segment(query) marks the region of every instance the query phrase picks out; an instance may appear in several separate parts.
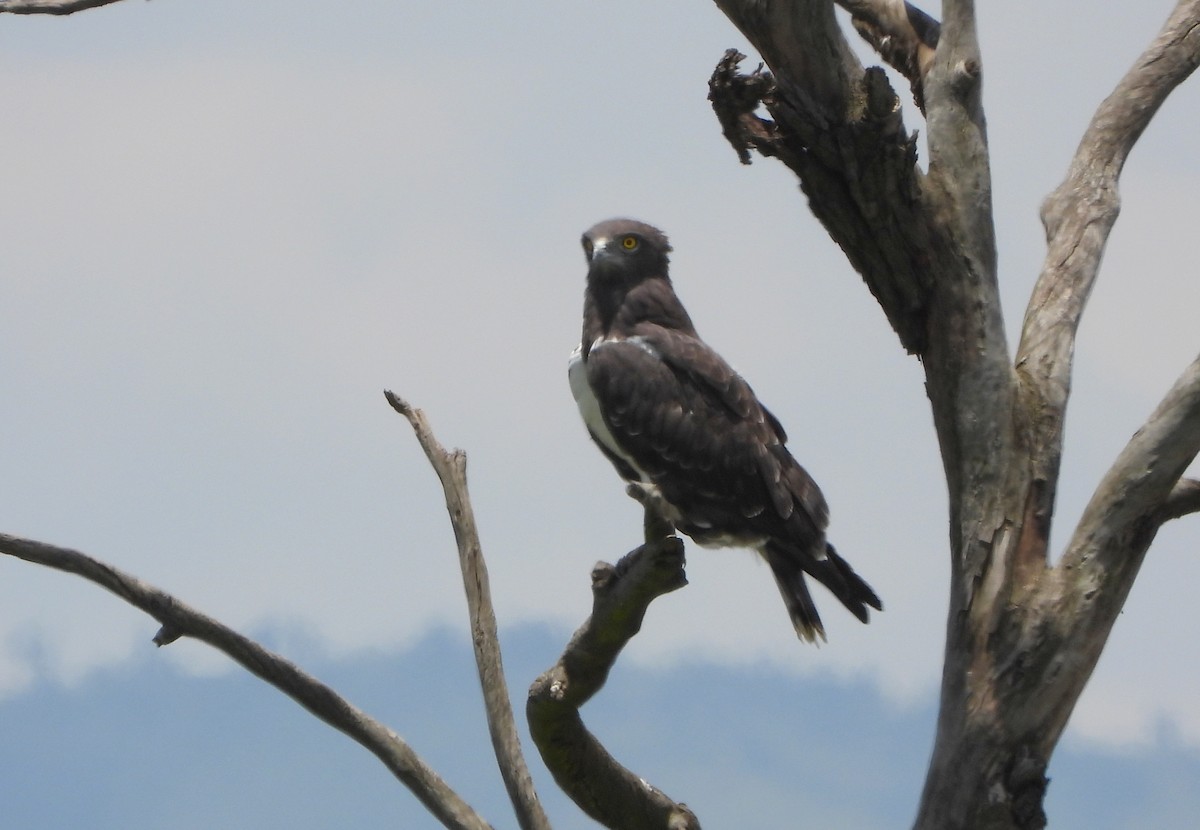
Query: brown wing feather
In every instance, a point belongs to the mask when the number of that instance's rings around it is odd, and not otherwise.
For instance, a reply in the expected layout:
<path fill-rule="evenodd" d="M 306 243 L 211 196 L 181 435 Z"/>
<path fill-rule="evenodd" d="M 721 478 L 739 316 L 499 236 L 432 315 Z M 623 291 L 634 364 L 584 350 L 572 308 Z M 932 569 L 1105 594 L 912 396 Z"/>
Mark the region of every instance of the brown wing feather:
<path fill-rule="evenodd" d="M 728 537 L 751 540 L 779 536 L 797 543 L 820 541 L 827 522 L 827 507 L 815 483 L 784 448 L 782 430 L 756 399 L 749 385 L 714 351 L 697 338 L 650 324 L 635 327 L 632 339 L 607 341 L 591 349 L 587 362 L 587 377 L 613 436 L 660 488 L 665 498 L 685 515 L 680 529 L 702 542 Z"/>

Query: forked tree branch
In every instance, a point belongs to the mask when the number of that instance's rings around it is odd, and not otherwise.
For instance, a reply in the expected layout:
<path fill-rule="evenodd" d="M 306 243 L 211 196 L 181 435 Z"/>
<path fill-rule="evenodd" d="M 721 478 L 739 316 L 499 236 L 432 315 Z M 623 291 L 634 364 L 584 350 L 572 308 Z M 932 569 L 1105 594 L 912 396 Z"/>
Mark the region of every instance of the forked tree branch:
<path fill-rule="evenodd" d="M 558 784 L 585 813 L 613 830 L 699 830 L 699 820 L 685 805 L 674 801 L 620 764 L 584 726 L 578 709 L 602 687 L 622 648 L 638 631 L 651 601 L 685 585 L 683 544 L 652 506 L 647 504 L 645 530 L 647 543 L 623 557 L 615 567 L 600 561 L 592 573 L 593 613 L 571 640 L 557 663 L 533 682 L 527 703 L 527 716 L 534 741 Z"/>
<path fill-rule="evenodd" d="M 952 259 L 921 196 L 922 186 L 916 163 L 916 139 L 904 127 L 900 104 L 882 69 L 863 70 L 837 27 L 831 4 L 799 0 L 717 0 L 717 5 L 745 33 L 772 71 L 738 75 L 739 52 L 728 49 L 710 79 L 710 99 L 723 131 L 743 163 L 750 163 L 749 148 L 778 159 L 796 174 L 813 211 L 862 276 L 907 350 L 921 355 L 926 350 L 929 293 L 941 260 Z M 771 121 L 756 114 L 760 101 L 771 115 Z"/>
<path fill-rule="evenodd" d="M 285 659 L 169 594 L 122 571 L 79 552 L 0 533 L 0 552 L 34 563 L 81 576 L 105 588 L 156 619 L 163 626 L 153 640 L 161 646 L 184 636 L 195 638 L 223 652 L 252 673 L 289 696 L 314 715 L 353 739 L 380 759 L 446 827 L 456 830 L 489 830 L 490 825 L 465 802 L 393 731 L 358 709 L 330 688 Z"/>
<path fill-rule="evenodd" d="M 909 81 L 917 107 L 924 111 L 923 79 L 934 57 L 940 34 L 940 23 L 920 9 L 902 0 L 836 0 L 837 4 L 850 13 L 852 24 L 861 37 L 869 43 L 885 61 L 903 75 Z"/>
<path fill-rule="evenodd" d="M 114 3 L 119 0 L 0 0 L 0 14 L 6 13 L 27 15 L 32 14 L 65 15 Z"/>
<path fill-rule="evenodd" d="M 420 444 L 441 482 L 458 548 L 460 564 L 469 611 L 473 644 L 491 739 L 501 773 L 522 830 L 549 830 L 550 825 L 538 798 L 522 752 L 505 678 L 486 565 L 483 558 L 467 486 L 465 453 L 460 450 L 446 451 L 434 436 L 422 411 L 411 406 L 388 390 L 384 395 L 391 406 L 409 421 Z"/>
<path fill-rule="evenodd" d="M 1200 357 L 1187 368 L 1145 424 L 1128 443 L 1099 484 L 1056 566 L 1043 569 L 1034 579 L 1015 579 L 1010 626 L 990 634 L 990 653 L 1007 655 L 997 664 L 996 689 L 1022 689 L 1009 700 L 1004 716 L 1009 729 L 1033 750 L 1033 757 L 1048 760 L 1086 683 L 1101 654 L 1148 551 L 1163 521 L 1200 509 L 1196 482 L 1180 481 L 1184 471 L 1200 450 Z"/>
<path fill-rule="evenodd" d="M 1118 180 L 1128 154 L 1167 96 L 1200 65 L 1200 1 L 1186 0 L 1179 2 L 1155 39 L 1099 107 L 1080 142 L 1064 182 L 1045 200 L 1041 211 L 1049 248 L 1027 309 L 1016 358 L 1016 366 L 1030 419 L 1036 477 L 1046 482 L 1047 494 L 1052 503 L 1058 477 L 1063 424 L 1070 387 L 1075 339 L 1082 314 L 1098 274 L 1103 252 L 1119 211 Z"/>

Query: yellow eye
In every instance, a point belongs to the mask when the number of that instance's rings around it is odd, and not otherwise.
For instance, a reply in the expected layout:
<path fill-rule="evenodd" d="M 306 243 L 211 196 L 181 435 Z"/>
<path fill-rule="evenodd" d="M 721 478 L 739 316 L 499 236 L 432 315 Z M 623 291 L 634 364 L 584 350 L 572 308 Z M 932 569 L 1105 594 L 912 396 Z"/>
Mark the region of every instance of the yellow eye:
<path fill-rule="evenodd" d="M 628 251 L 632 251 L 636 249 L 639 243 L 637 237 L 630 235 L 622 238 L 621 244 L 624 250 Z"/>

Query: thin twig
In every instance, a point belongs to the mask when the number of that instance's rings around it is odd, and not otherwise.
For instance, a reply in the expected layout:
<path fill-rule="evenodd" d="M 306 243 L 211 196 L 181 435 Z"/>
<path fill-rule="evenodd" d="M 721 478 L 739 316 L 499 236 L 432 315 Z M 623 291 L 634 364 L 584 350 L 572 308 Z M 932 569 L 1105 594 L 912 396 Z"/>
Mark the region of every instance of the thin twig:
<path fill-rule="evenodd" d="M 390 391 L 385 391 L 385 396 L 391 406 L 409 421 L 420 444 L 441 482 L 458 549 L 470 619 L 473 644 L 489 729 L 499 768 L 520 825 L 525 830 L 549 830 L 550 824 L 541 806 L 522 752 L 505 678 L 486 565 L 483 557 L 467 487 L 466 470 L 466 454 L 460 450 L 448 451 L 437 441 L 422 411 L 411 406 Z"/>
<path fill-rule="evenodd" d="M 163 626 L 153 640 L 161 646 L 185 636 L 200 640 L 228 655 L 246 669 L 292 698 L 314 715 L 355 740 L 381 760 L 447 828 L 458 830 L 486 830 L 491 826 L 464 801 L 394 732 L 364 713 L 327 686 L 282 657 L 165 592 L 115 568 L 79 552 L 0 533 L 0 552 L 34 563 L 81 576 L 105 588 L 156 619 Z"/>

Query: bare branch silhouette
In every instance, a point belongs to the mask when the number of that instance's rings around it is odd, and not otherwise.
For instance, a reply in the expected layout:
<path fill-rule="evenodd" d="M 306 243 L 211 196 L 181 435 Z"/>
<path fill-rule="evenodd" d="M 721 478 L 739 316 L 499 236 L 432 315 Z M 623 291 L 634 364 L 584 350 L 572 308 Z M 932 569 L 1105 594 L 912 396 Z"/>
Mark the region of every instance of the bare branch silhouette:
<path fill-rule="evenodd" d="M 0 14 L 6 13 L 27 15 L 34 14 L 61 15 L 69 15 L 77 12 L 112 4 L 119 0 L 0 0 Z"/>
<path fill-rule="evenodd" d="M 491 826 L 448 786 L 395 732 L 346 701 L 339 694 L 286 659 L 165 592 L 110 565 L 79 552 L 0 533 L 0 553 L 80 576 L 105 588 L 156 619 L 163 626 L 153 640 L 161 646 L 185 636 L 200 640 L 223 652 L 252 673 L 286 694 L 314 715 L 351 738 L 378 757 L 446 827 L 455 830 L 487 830 Z"/>

